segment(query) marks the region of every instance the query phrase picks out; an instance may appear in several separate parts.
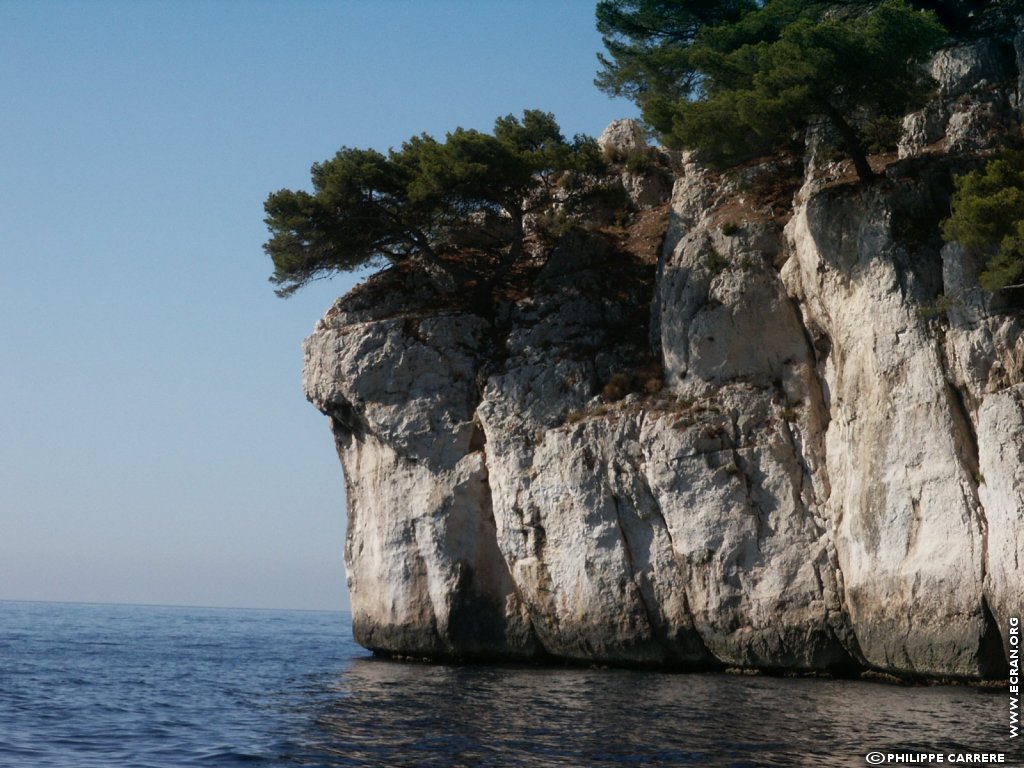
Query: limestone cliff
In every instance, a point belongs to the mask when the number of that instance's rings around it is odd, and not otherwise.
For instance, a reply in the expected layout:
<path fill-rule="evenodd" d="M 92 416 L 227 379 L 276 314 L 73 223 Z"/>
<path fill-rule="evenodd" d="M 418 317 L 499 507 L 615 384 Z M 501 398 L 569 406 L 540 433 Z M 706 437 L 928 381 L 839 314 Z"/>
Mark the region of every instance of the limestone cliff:
<path fill-rule="evenodd" d="M 630 226 L 567 234 L 519 277 L 529 290 L 508 290 L 485 312 L 414 273 L 392 269 L 337 301 L 306 342 L 305 386 L 309 400 L 330 417 L 346 479 L 349 525 L 346 549 L 356 639 L 377 652 L 424 657 L 554 659 L 678 666 L 736 666 L 775 670 L 878 670 L 927 676 L 988 677 L 1004 674 L 1007 619 L 1024 605 L 1024 315 L 979 290 L 971 258 L 939 237 L 955 174 L 975 166 L 1001 134 L 1019 124 L 1024 39 L 1016 49 L 992 40 L 945 51 L 933 63 L 940 98 L 905 121 L 899 156 L 873 158 L 883 178 L 865 189 L 812 131 L 804 159 L 777 157 L 723 174 L 707 172 L 691 156 L 671 157 L 670 170 L 622 174 L 636 212 Z M 640 141 L 634 126 L 621 122 L 603 136 L 605 147 L 628 152 Z"/>

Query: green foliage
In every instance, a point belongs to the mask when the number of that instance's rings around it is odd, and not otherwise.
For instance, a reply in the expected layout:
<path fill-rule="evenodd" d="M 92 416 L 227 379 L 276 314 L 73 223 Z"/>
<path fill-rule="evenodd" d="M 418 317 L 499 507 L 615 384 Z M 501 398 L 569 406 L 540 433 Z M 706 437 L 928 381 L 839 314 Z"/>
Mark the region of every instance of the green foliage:
<path fill-rule="evenodd" d="M 943 294 L 939 294 L 933 303 L 920 305 L 918 308 L 918 314 L 927 319 L 934 319 L 946 317 L 948 312 L 955 309 L 961 309 L 965 306 L 961 299 L 951 298 Z"/>
<path fill-rule="evenodd" d="M 671 129 L 669 106 L 688 96 L 698 84 L 699 74 L 690 59 L 690 47 L 702 29 L 725 22 L 735 21 L 759 5 L 752 0 L 601 0 L 596 7 L 597 26 L 609 55 L 598 55 L 602 67 L 595 80 L 595 85 L 614 96 L 625 96 L 637 102 L 643 110 L 645 120 L 663 133 Z"/>
<path fill-rule="evenodd" d="M 860 127 L 860 136 L 866 152 L 870 154 L 883 154 L 895 151 L 897 149 L 902 130 L 902 116 L 891 115 L 882 115 L 870 120 L 866 120 Z"/>
<path fill-rule="evenodd" d="M 681 144 L 704 148 L 722 162 L 734 162 L 753 153 L 765 152 L 785 143 L 791 134 L 816 116 L 827 117 L 838 131 L 862 178 L 872 176 L 851 121 L 855 111 L 863 110 L 889 116 L 921 101 L 929 85 L 921 68 L 915 66 L 939 41 L 944 33 L 935 21 L 907 7 L 901 0 L 887 0 L 867 14 L 830 14 L 807 8 L 808 3 L 777 0 L 735 24 L 710 30 L 693 54 L 708 77 L 702 97 L 676 106 L 672 137 Z"/>
<path fill-rule="evenodd" d="M 627 148 L 623 148 L 612 145 L 606 146 L 603 151 L 604 160 L 610 165 L 621 166 L 631 174 L 640 175 L 648 174 L 661 168 L 667 168 L 669 164 L 666 158 L 658 148 L 646 144 Z"/>
<path fill-rule="evenodd" d="M 707 269 L 714 274 L 719 274 L 729 267 L 729 260 L 716 249 L 712 248 L 705 254 L 704 260 L 704 264 Z"/>
<path fill-rule="evenodd" d="M 993 291 L 1024 281 L 1024 150 L 1008 150 L 1000 157 L 990 161 L 983 170 L 971 172 L 958 178 L 952 205 L 954 214 L 943 223 L 943 234 L 948 241 L 956 241 L 984 260 L 984 266 L 980 276 L 981 285 L 987 290 Z"/>
<path fill-rule="evenodd" d="M 640 175 L 651 173 L 661 166 L 663 162 L 661 156 L 654 147 L 635 147 L 626 154 L 624 165 L 625 169 L 631 174 Z"/>
<path fill-rule="evenodd" d="M 832 123 L 863 180 L 872 177 L 857 124 L 861 118 L 895 117 L 923 100 L 932 84 L 919 64 L 945 37 L 946 32 L 932 14 L 912 9 L 904 0 L 883 0 L 877 3 L 774 0 L 756 4 L 719 2 L 699 5 L 715 10 L 698 19 L 679 7 L 682 3 L 646 3 L 633 0 L 607 0 L 598 7 L 599 28 L 612 26 L 619 38 L 602 29 L 614 63 L 607 63 L 598 83 L 610 91 L 633 96 L 642 107 L 645 118 L 661 131 L 670 146 L 701 149 L 724 165 L 786 145 L 794 132 L 823 117 Z M 639 6 L 656 5 L 661 12 L 687 22 L 685 35 L 653 34 L 639 22 Z M 660 67 L 668 48 L 676 52 L 675 68 Z M 663 84 L 660 78 L 677 77 L 675 90 Z M 620 11 L 612 15 L 607 5 Z"/>
<path fill-rule="evenodd" d="M 269 196 L 265 205 L 266 221 L 273 237 L 263 246 L 273 259 L 275 270 L 272 281 L 282 286 L 278 295 L 287 295 L 325 270 L 353 271 L 367 264 L 396 258 L 416 248 L 417 238 L 425 239 L 430 217 L 424 207 L 412 203 L 408 190 L 409 176 L 401 165 L 374 150 L 346 149 L 339 151 L 334 159 L 312 167 L 313 195 L 303 191 L 282 190 Z"/>
<path fill-rule="evenodd" d="M 444 270 L 451 270 L 438 255 L 460 228 L 465 229 L 474 214 L 499 214 L 512 222 L 512 239 L 495 245 L 496 256 L 514 260 L 522 249 L 525 216 L 550 204 L 556 192 L 569 202 L 584 185 L 580 180 L 603 171 L 604 164 L 595 140 L 581 135 L 566 141 L 552 115 L 531 109 L 520 118 L 510 115 L 497 119 L 493 134 L 458 128 L 442 143 L 427 135 L 413 137 L 386 155 L 372 150 L 344 148 L 331 159 L 312 166 L 313 193 L 285 189 L 267 196 L 265 221 L 272 236 L 263 247 L 273 260 L 275 271 L 271 278 L 280 296 L 288 296 L 309 281 L 332 273 L 415 258 Z"/>

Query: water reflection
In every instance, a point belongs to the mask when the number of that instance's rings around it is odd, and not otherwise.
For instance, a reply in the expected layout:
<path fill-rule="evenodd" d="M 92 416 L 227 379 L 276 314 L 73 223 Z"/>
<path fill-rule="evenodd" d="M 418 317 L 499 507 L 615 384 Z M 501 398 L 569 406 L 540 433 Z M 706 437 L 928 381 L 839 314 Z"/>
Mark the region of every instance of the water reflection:
<path fill-rule="evenodd" d="M 904 688 L 866 682 L 674 674 L 616 670 L 457 666 L 409 664 L 367 658 L 352 661 L 346 672 L 325 690 L 322 683 L 310 712 L 305 756 L 332 765 L 487 766 L 635 766 L 688 765 L 757 766 L 863 766 L 868 750 L 1008 751 L 1005 694 L 962 687 Z"/>

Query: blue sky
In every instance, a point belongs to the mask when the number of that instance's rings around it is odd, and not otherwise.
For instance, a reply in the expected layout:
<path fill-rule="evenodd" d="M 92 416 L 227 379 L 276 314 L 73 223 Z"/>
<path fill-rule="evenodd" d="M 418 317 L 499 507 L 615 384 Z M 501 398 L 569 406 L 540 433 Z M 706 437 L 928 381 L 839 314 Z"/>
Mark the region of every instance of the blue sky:
<path fill-rule="evenodd" d="M 0 599 L 54 600 L 328 609 L 347 606 L 342 559 L 345 520 L 343 478 L 325 419 L 305 401 L 301 387 L 301 342 L 336 296 L 353 284 L 349 275 L 311 285 L 289 300 L 276 299 L 269 284 L 262 205 L 267 194 L 283 187 L 308 188 L 308 168 L 344 146 L 388 148 L 421 131 L 440 136 L 459 125 L 489 130 L 495 117 L 533 107 L 555 112 L 566 133 L 598 134 L 611 119 L 636 114 L 631 104 L 610 100 L 591 85 L 601 44 L 593 23 L 593 0 L 471 0 L 310 2 L 206 1 L 61 2 L 0 0 L 0 352 Z"/>

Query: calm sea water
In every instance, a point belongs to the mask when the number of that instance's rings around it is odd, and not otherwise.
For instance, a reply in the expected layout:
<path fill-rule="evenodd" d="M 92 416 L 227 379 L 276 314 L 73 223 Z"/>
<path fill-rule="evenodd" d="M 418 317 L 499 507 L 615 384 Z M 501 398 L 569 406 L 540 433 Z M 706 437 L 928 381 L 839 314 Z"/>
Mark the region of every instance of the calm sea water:
<path fill-rule="evenodd" d="M 962 687 L 906 688 L 866 682 L 668 674 L 619 670 L 405 664 L 374 659 L 352 642 L 347 615 L 322 613 L 0 602 L 0 766 L 112 767 L 183 766 L 864 766 L 868 750 L 1002 751 L 1016 765 L 1008 735 L 1008 694 Z"/>

